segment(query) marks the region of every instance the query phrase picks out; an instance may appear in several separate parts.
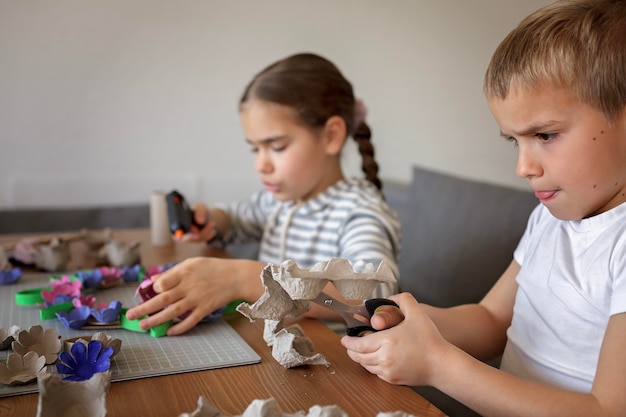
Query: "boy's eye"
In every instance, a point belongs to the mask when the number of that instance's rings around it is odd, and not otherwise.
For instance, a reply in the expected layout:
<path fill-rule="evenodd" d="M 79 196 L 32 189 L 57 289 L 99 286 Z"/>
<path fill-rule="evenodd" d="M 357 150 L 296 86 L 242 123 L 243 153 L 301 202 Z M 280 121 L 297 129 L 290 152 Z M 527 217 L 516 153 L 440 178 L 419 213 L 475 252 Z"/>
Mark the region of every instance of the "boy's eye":
<path fill-rule="evenodd" d="M 548 142 L 552 140 L 556 137 L 556 134 L 552 133 L 537 133 L 536 132 L 535 137 L 544 142 Z"/>

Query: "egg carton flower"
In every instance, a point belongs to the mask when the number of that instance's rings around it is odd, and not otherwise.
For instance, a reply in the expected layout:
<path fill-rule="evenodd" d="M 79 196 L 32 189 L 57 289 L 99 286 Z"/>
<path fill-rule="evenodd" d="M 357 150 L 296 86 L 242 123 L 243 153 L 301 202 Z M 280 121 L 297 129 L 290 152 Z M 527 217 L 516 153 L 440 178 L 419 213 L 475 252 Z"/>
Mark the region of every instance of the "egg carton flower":
<path fill-rule="evenodd" d="M 95 308 L 91 309 L 91 315 L 97 322 L 102 323 L 112 323 L 118 320 L 120 315 L 122 304 L 120 301 L 113 301 L 108 304 L 109 305 L 102 308 Z"/>
<path fill-rule="evenodd" d="M 94 288 L 98 287 L 103 279 L 103 275 L 100 269 L 91 270 L 79 271 L 75 274 L 83 283 L 84 288 Z"/>
<path fill-rule="evenodd" d="M 121 349 L 122 342 L 121 339 L 115 338 L 108 335 L 103 331 L 95 332 L 92 336 L 85 336 L 68 339 L 64 340 L 64 350 L 68 352 L 71 351 L 71 348 L 74 343 L 81 343 L 87 346 L 90 341 L 95 340 L 101 342 L 103 349 L 109 347 L 113 348 L 113 353 L 111 356 L 112 359 Z"/>
<path fill-rule="evenodd" d="M 21 329 L 17 325 L 13 325 L 8 329 L 0 328 L 0 350 L 10 349 L 12 343 L 17 335 Z"/>
<path fill-rule="evenodd" d="M 127 266 L 123 267 L 121 277 L 125 282 L 136 282 L 141 280 L 145 274 L 145 268 L 138 264 L 131 267 Z"/>
<path fill-rule="evenodd" d="M 59 361 L 56 365 L 56 369 L 59 374 L 68 375 L 62 380 L 71 381 L 84 381 L 90 379 L 94 374 L 107 371 L 110 367 L 110 358 L 114 352 L 112 347 L 103 347 L 101 342 L 97 340 L 90 340 L 86 346 L 82 343 L 74 343 L 71 348 L 70 352 L 62 352 L 59 356 Z"/>
<path fill-rule="evenodd" d="M 0 383 L 10 385 L 26 384 L 36 379 L 39 373 L 44 372 L 44 368 L 46 364 L 46 358 L 37 354 L 36 352 L 30 351 L 23 356 L 17 353 L 13 353 L 8 356 L 6 364 L 0 364 Z"/>
<path fill-rule="evenodd" d="M 150 278 L 155 275 L 157 275 L 164 272 L 173 267 L 177 264 L 177 262 L 173 262 L 168 264 L 162 265 L 157 265 L 146 268 L 146 272 L 144 278 L 145 279 Z"/>
<path fill-rule="evenodd" d="M 1 270 L 0 271 L 0 285 L 9 285 L 14 283 L 18 281 L 22 274 L 20 269 L 18 268 L 11 268 L 13 269 Z"/>
<path fill-rule="evenodd" d="M 106 288 L 117 284 L 123 282 L 121 277 L 122 273 L 121 269 L 114 267 L 101 267 L 97 269 L 99 269 L 102 274 L 102 280 L 100 283 L 100 287 Z"/>
<path fill-rule="evenodd" d="M 35 325 L 26 330 L 21 330 L 17 335 L 16 340 L 12 342 L 12 350 L 24 357 L 28 352 L 33 351 L 39 355 L 45 357 L 45 364 L 53 364 L 57 359 L 57 355 L 61 348 L 61 342 L 58 333 L 53 329 L 46 329 L 45 332 L 41 325 Z"/>
<path fill-rule="evenodd" d="M 81 294 L 80 296 L 73 299 L 72 298 L 72 302 L 75 308 L 79 308 L 82 306 L 86 306 L 92 308 L 94 307 L 96 300 L 95 296 L 91 295 L 83 295 Z"/>
<path fill-rule="evenodd" d="M 67 312 L 57 312 L 56 315 L 59 320 L 63 323 L 65 327 L 75 329 L 79 329 L 86 325 L 91 315 L 91 308 L 87 306 L 80 306 L 79 308 L 75 308 Z"/>
<path fill-rule="evenodd" d="M 80 292 L 82 287 L 82 280 L 71 280 L 69 276 L 64 276 L 60 279 L 56 279 L 51 282 L 52 287 L 50 291 L 46 290 L 42 290 L 41 294 L 43 299 L 48 303 L 54 304 L 55 298 L 60 295 L 64 295 L 72 298 L 80 296 Z"/>

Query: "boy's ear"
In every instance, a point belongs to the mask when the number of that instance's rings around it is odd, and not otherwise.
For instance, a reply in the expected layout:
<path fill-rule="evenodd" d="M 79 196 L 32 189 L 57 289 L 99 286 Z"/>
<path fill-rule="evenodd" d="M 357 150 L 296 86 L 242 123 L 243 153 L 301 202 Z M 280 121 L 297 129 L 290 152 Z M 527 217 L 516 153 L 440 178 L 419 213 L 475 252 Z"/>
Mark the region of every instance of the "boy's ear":
<path fill-rule="evenodd" d="M 326 122 L 323 133 L 323 138 L 325 142 L 326 152 L 331 155 L 339 154 L 346 140 L 347 134 L 345 121 L 339 116 L 331 116 Z"/>

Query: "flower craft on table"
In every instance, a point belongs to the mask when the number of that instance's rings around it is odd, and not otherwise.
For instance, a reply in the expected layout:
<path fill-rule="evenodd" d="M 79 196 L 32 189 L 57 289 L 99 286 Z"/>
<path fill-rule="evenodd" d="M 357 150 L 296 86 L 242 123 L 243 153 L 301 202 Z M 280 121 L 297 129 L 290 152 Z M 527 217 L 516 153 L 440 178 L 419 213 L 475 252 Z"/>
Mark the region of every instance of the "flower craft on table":
<path fill-rule="evenodd" d="M 71 348 L 70 353 L 66 352 L 61 352 L 56 368 L 58 373 L 68 375 L 62 380 L 73 381 L 84 381 L 90 379 L 94 374 L 107 371 L 110 367 L 110 358 L 113 353 L 113 347 L 107 347 L 103 349 L 101 341 L 96 340 L 91 340 L 87 345 L 80 343 L 74 343 Z"/>
<path fill-rule="evenodd" d="M 80 280 L 71 280 L 69 276 L 64 276 L 60 279 L 56 279 L 51 282 L 52 287 L 51 290 L 42 290 L 41 295 L 48 305 L 54 305 L 57 300 L 59 301 L 63 298 L 66 302 L 81 295 L 82 281 Z M 58 300 L 57 297 L 61 297 Z"/>
<path fill-rule="evenodd" d="M 45 357 L 45 364 L 51 364 L 56 361 L 58 352 L 61 350 L 61 342 L 58 333 L 53 329 L 46 329 L 45 332 L 41 325 L 34 325 L 28 330 L 23 330 L 18 333 L 15 341 L 12 342 L 12 349 L 21 356 L 25 356 L 30 351 L 34 351 L 40 356 Z"/>
<path fill-rule="evenodd" d="M 1 270 L 0 271 L 0 285 L 9 285 L 14 283 L 18 281 L 22 274 L 20 269 L 18 268 L 11 268 L 13 269 Z"/>
<path fill-rule="evenodd" d="M 86 325 L 88 321 L 92 311 L 88 306 L 80 306 L 79 308 L 75 308 L 68 312 L 57 312 L 56 315 L 59 320 L 63 323 L 65 327 L 75 329 L 79 329 Z"/>
<path fill-rule="evenodd" d="M 37 354 L 36 352 L 30 351 L 23 356 L 17 353 L 13 353 L 9 354 L 6 364 L 0 364 L 0 383 L 8 385 L 12 385 L 25 384 L 35 380 L 40 372 L 45 372 L 44 368 L 46 364 L 46 358 Z"/>
<path fill-rule="evenodd" d="M 108 304 L 104 304 L 96 308 L 91 308 L 86 305 L 82 305 L 67 312 L 57 312 L 56 315 L 59 320 L 68 328 L 77 329 L 81 328 L 89 323 L 94 324 L 108 324 L 117 322 L 119 320 L 122 304 L 120 301 L 113 301 Z"/>

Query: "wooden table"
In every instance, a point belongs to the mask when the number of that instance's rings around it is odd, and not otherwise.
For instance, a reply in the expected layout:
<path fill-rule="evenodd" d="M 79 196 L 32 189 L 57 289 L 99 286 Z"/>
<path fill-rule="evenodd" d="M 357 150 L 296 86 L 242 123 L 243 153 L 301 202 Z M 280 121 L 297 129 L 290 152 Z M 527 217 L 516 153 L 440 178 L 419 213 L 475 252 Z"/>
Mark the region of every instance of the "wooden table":
<path fill-rule="evenodd" d="M 432 417 L 443 417 L 443 413 L 408 387 L 390 385 L 368 372 L 349 358 L 340 343 L 338 335 L 321 322 L 309 319 L 300 321 L 305 333 L 314 343 L 317 351 L 330 362 L 330 366 L 303 366 L 287 370 L 274 360 L 262 337 L 263 326 L 262 321 L 252 323 L 238 314 L 227 316 L 228 322 L 262 358 L 261 363 L 256 364 L 116 382 L 112 383 L 107 398 L 107 417 L 126 416 L 177 417 L 183 413 L 190 413 L 196 409 L 198 398 L 202 395 L 225 415 L 240 415 L 254 399 L 275 398 L 278 411 L 285 413 L 306 412 L 314 405 L 337 405 L 351 417 L 363 417 L 374 416 L 379 412 L 403 411 L 417 416 Z M 156 248 L 151 246 L 149 230 L 134 230 L 114 231 L 114 238 L 122 240 L 141 240 L 142 265 L 152 265 L 180 261 L 190 256 L 227 256 L 222 250 L 201 244 L 188 244 L 178 243 L 168 248 Z M 27 417 L 36 415 L 38 394 L 27 394 L 0 399 L 0 417 Z M 22 236 L 0 235 L 0 244 L 14 242 Z"/>

